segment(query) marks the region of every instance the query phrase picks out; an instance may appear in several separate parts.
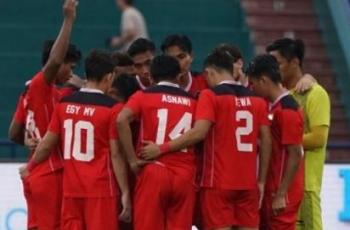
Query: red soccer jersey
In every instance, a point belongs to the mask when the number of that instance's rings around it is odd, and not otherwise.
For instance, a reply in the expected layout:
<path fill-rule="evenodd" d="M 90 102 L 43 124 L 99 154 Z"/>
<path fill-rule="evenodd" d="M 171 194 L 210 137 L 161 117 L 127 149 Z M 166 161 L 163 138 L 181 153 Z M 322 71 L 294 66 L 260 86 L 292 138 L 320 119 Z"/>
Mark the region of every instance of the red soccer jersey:
<path fill-rule="evenodd" d="M 25 125 L 27 113 L 26 112 L 26 108 L 27 100 L 24 94 L 21 94 L 19 98 L 17 104 L 16 110 L 14 114 L 14 120 L 18 123 Z"/>
<path fill-rule="evenodd" d="M 126 107 L 132 110 L 136 119 L 140 120 L 140 130 L 138 147 L 146 140 L 153 141 L 158 144 L 162 144 L 176 138 L 177 137 L 190 129 L 192 125 L 195 111 L 196 102 L 188 93 L 172 84 L 167 82 L 163 82 L 158 85 L 149 88 L 143 91 L 139 91 L 131 97 L 125 106 Z M 188 148 L 188 149 L 176 152 L 165 154 L 158 158 L 157 162 L 175 170 L 179 173 L 193 178 L 195 159 L 192 148 Z"/>
<path fill-rule="evenodd" d="M 252 96 L 253 94 L 246 88 L 229 81 L 221 84 L 213 88 L 202 91 L 200 95 L 196 112 L 196 121 L 201 120 L 207 120 L 212 122 L 212 126 L 205 140 L 204 150 L 203 169 L 201 183 L 201 187 L 210 187 L 222 189 L 238 190 L 255 189 L 257 185 L 257 143 L 260 125 L 269 125 L 267 111 L 267 107 L 265 101 L 260 98 Z"/>
<path fill-rule="evenodd" d="M 272 122 L 271 126 L 272 138 L 272 156 L 270 162 L 266 185 L 266 191 L 271 192 L 276 192 L 278 189 L 282 180 L 285 169 L 287 165 L 288 157 L 288 153 L 286 147 L 288 145 L 302 145 L 303 135 L 303 117 L 302 112 L 298 104 L 290 94 L 286 93 L 276 100 L 277 101 L 270 106 L 270 112 L 269 117 Z M 288 190 L 289 198 L 293 199 L 293 197 L 298 198 L 303 193 L 304 183 L 304 167 L 302 163 Z"/>
<path fill-rule="evenodd" d="M 60 136 L 60 146 L 64 153 L 64 169 L 63 186 L 64 196 L 69 197 L 106 197 L 115 196 L 117 192 L 116 188 L 115 178 L 113 172 L 110 154 L 110 147 L 109 140 L 117 138 L 116 131 L 116 116 L 122 108 L 122 104 L 116 104 L 116 101 L 105 95 L 100 91 L 88 89 L 82 89 L 81 91 L 64 98 L 57 106 L 54 113 L 48 130 L 55 133 Z"/>
<path fill-rule="evenodd" d="M 27 108 L 26 129 L 31 137 L 41 139 L 45 134 L 47 130 L 54 108 L 54 107 L 60 98 L 60 94 L 54 86 L 53 84 L 48 84 L 45 79 L 43 72 L 38 72 L 33 78 L 30 84 L 28 91 L 26 95 L 27 99 Z M 39 175 L 54 171 L 63 167 L 63 162 L 61 152 L 59 148 L 55 148 L 50 155 L 50 157 L 37 167 L 34 169 L 32 175 Z"/>
<path fill-rule="evenodd" d="M 200 74 L 195 74 L 189 73 L 190 80 L 188 85 L 185 89 L 188 93 L 195 97 L 197 97 L 201 91 L 208 88 L 207 82 L 205 78 L 205 77 Z"/>
<path fill-rule="evenodd" d="M 58 92 L 59 91 L 61 99 L 62 98 L 68 96 L 79 90 L 78 88 L 72 87 L 68 86 L 70 87 L 65 87 L 57 88 Z"/>

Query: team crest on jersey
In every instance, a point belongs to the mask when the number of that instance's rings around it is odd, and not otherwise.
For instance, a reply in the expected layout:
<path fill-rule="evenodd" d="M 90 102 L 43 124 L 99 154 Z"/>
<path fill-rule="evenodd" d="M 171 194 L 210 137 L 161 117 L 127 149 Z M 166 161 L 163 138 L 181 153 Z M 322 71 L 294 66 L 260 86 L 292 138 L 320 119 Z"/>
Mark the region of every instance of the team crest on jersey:
<path fill-rule="evenodd" d="M 272 113 L 270 114 L 268 114 L 268 118 L 271 122 L 273 120 L 274 116 Z"/>

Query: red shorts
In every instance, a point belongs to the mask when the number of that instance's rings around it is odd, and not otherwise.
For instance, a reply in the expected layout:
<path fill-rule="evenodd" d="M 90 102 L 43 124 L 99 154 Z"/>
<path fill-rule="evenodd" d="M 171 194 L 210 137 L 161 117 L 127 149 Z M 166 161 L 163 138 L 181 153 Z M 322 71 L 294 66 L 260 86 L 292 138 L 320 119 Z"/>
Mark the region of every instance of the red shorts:
<path fill-rule="evenodd" d="M 24 179 L 26 180 L 22 180 L 23 187 L 23 191 L 25 198 L 27 206 L 27 228 L 30 229 L 35 228 L 37 227 L 36 218 L 34 213 L 34 209 L 35 205 L 33 201 L 32 194 L 29 184 L 28 180 Z"/>
<path fill-rule="evenodd" d="M 63 199 L 62 212 L 62 230 L 82 230 L 86 229 L 97 230 L 119 230 L 118 219 L 118 201 L 116 197 L 86 198 L 76 198 L 66 197 Z"/>
<path fill-rule="evenodd" d="M 279 229 L 287 230 L 296 230 L 296 224 L 299 208 L 301 204 L 302 198 L 294 199 L 291 203 L 287 198 L 287 206 L 283 212 L 277 215 L 273 214 L 272 206 L 273 198 L 270 193 L 265 192 L 261 210 L 261 217 L 260 230 L 281 230 Z"/>
<path fill-rule="evenodd" d="M 200 194 L 202 219 L 204 228 L 207 229 L 211 229 L 235 226 L 241 227 L 256 228 L 259 226 L 259 196 L 257 190 L 225 190 L 219 189 L 203 188 Z"/>
<path fill-rule="evenodd" d="M 25 196 L 27 201 L 28 209 L 28 227 L 36 227 L 41 230 L 51 230 L 60 229 L 60 221 L 62 198 L 62 182 L 63 170 L 59 170 L 48 174 L 40 175 L 31 175 L 24 181 L 25 187 Z"/>
<path fill-rule="evenodd" d="M 134 200 L 134 230 L 144 230 L 148 229 L 157 230 L 176 230 L 191 229 L 192 222 L 193 208 L 195 200 L 195 188 L 193 182 L 189 179 L 179 175 L 164 166 L 156 164 L 149 164 L 143 169 L 138 176 L 136 184 Z"/>

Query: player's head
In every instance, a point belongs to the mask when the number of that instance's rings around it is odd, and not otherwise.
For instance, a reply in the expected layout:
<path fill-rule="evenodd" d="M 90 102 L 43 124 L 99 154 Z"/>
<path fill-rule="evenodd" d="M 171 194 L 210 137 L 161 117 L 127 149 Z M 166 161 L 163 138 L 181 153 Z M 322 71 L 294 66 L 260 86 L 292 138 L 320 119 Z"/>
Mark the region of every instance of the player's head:
<path fill-rule="evenodd" d="M 192 44 L 189 38 L 184 35 L 174 34 L 166 37 L 162 43 L 161 48 L 161 49 L 163 53 L 171 56 L 177 59 L 180 64 L 181 70 L 181 74 L 187 74 L 190 70 L 193 59 L 192 46 Z"/>
<path fill-rule="evenodd" d="M 227 43 L 224 43 L 219 45 L 213 50 L 215 51 L 222 52 L 226 52 L 226 54 L 232 57 L 233 61 L 233 76 L 235 81 L 238 81 L 240 77 L 243 73 L 243 65 L 244 65 L 243 61 L 243 57 L 238 47 L 232 45 Z"/>
<path fill-rule="evenodd" d="M 260 96 L 267 97 L 271 91 L 271 87 L 279 86 L 282 80 L 280 74 L 278 62 L 274 56 L 267 54 L 263 54 L 265 55 L 260 55 L 255 57 L 249 65 L 246 71 L 250 81 L 252 89 L 256 94 Z"/>
<path fill-rule="evenodd" d="M 123 10 L 124 9 L 129 6 L 132 6 L 134 1 L 132 0 L 116 0 L 116 3 L 119 8 Z"/>
<path fill-rule="evenodd" d="M 133 60 L 131 58 L 128 54 L 119 52 L 116 52 L 112 54 L 112 58 L 115 64 L 115 68 L 114 71 L 116 75 L 122 74 L 123 73 L 132 75 L 135 73 Z"/>
<path fill-rule="evenodd" d="M 112 86 L 107 94 L 116 100 L 122 102 L 126 102 L 132 94 L 133 94 L 138 90 L 140 89 L 138 84 L 136 80 L 132 75 L 127 75 L 129 74 L 122 73 L 114 78 L 112 85 Z"/>
<path fill-rule="evenodd" d="M 72 76 L 73 72 L 73 70 L 81 58 L 81 51 L 73 44 L 69 44 L 69 46 L 65 57 L 64 62 L 60 67 L 60 68 L 57 74 L 56 80 L 56 84 L 63 84 L 69 80 Z M 51 51 L 55 41 L 53 40 L 48 40 L 44 42 L 42 53 L 42 66 L 45 66 L 50 56 Z"/>
<path fill-rule="evenodd" d="M 218 84 L 222 79 L 223 75 L 230 76 L 232 79 L 233 67 L 233 59 L 231 55 L 227 54 L 227 52 L 219 51 L 215 50 L 210 54 L 208 55 L 204 62 L 204 66 L 206 79 L 209 85 L 212 87 Z"/>
<path fill-rule="evenodd" d="M 86 76 L 88 83 L 86 84 L 92 83 L 97 86 L 102 90 L 102 91 L 107 92 L 110 87 L 114 77 L 114 63 L 109 53 L 101 50 L 94 50 L 90 52 L 90 54 L 86 57 L 85 62 L 85 70 Z"/>
<path fill-rule="evenodd" d="M 151 75 L 154 82 L 157 83 L 161 81 L 169 81 L 177 83 L 179 75 L 180 75 L 181 71 L 179 63 L 176 58 L 166 55 L 159 55 L 154 58 L 151 65 Z"/>
<path fill-rule="evenodd" d="M 275 41 L 266 48 L 266 51 L 272 55 L 277 59 L 282 77 L 283 81 L 287 82 L 296 77 L 302 66 L 304 58 L 305 48 L 303 41 L 299 39 L 282 38 Z"/>
<path fill-rule="evenodd" d="M 132 59 L 134 64 L 135 72 L 140 78 L 145 79 L 150 79 L 150 66 L 154 57 L 155 53 L 155 46 L 153 42 L 147 39 L 141 38 L 139 38 L 132 43 L 127 52 Z"/>

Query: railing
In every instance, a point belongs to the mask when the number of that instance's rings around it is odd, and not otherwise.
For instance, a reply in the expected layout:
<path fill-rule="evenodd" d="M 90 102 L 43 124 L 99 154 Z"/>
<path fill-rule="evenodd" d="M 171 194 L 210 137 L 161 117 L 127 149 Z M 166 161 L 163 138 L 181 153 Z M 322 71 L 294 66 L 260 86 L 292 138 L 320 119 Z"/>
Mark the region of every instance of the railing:
<path fill-rule="evenodd" d="M 18 156 L 20 151 L 21 147 L 14 143 L 6 139 L 0 139 L 0 147 L 3 152 L 3 148 L 7 148 L 8 149 L 7 154 L 1 153 L 0 154 L 0 162 L 13 162 L 24 161 L 26 157 L 20 156 Z M 349 152 L 349 156 L 344 159 L 344 163 L 349 162 L 350 162 L 350 141 L 344 141 L 338 142 L 332 141 L 334 142 L 329 142 L 327 148 L 329 151 L 336 150 L 348 150 Z M 340 163 L 343 161 L 341 160 L 335 160 L 330 157 L 329 162 L 336 163 Z"/>

